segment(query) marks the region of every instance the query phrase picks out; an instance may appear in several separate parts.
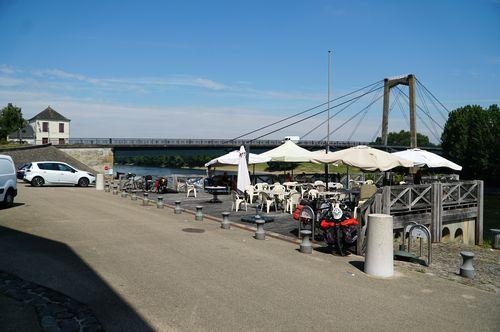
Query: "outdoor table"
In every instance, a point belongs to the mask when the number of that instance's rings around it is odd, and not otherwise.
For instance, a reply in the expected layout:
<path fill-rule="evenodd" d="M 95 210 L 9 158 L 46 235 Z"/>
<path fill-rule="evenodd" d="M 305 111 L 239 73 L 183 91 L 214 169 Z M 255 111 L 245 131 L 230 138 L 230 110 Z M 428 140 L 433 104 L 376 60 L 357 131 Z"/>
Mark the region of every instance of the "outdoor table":
<path fill-rule="evenodd" d="M 213 195 L 213 198 L 207 202 L 212 203 L 222 203 L 222 201 L 218 199 L 218 195 L 223 193 L 227 193 L 227 187 L 221 186 L 206 186 L 205 189 L 207 192 Z"/>

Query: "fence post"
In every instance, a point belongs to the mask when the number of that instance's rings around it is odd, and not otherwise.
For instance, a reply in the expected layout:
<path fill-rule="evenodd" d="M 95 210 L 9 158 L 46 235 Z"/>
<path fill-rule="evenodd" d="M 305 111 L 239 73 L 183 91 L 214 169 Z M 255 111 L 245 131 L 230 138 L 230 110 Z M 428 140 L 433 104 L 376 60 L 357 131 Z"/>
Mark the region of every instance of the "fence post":
<path fill-rule="evenodd" d="M 475 244 L 478 245 L 482 245 L 483 243 L 483 216 L 484 194 L 484 181 L 482 180 L 478 180 L 476 181 L 477 185 L 477 215 L 475 223 Z"/>
<path fill-rule="evenodd" d="M 382 213 L 385 214 L 390 215 L 390 211 L 391 195 L 391 187 L 389 186 L 384 186 L 382 192 Z"/>
<path fill-rule="evenodd" d="M 370 211 L 370 213 L 373 213 L 378 214 L 382 213 L 382 193 L 377 193 L 375 194 L 374 203 L 374 211 Z"/>
<path fill-rule="evenodd" d="M 432 242 L 442 242 L 442 231 L 441 233 L 442 226 L 442 183 L 432 183 L 431 186 L 431 228 Z"/>

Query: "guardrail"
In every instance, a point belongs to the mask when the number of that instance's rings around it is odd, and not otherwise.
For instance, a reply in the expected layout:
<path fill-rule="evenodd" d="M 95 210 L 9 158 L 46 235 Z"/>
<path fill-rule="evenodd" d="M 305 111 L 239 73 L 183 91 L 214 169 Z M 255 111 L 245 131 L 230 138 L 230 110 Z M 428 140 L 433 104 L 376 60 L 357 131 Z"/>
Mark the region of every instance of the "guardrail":
<path fill-rule="evenodd" d="M 278 146 L 284 142 L 281 140 L 256 140 L 249 143 L 247 140 L 210 139 L 172 139 L 142 138 L 70 138 L 68 143 L 71 145 L 113 145 L 118 146 L 122 145 L 126 146 L 165 145 L 186 145 L 209 146 L 239 146 L 247 144 L 251 146 Z M 366 145 L 370 142 L 354 141 L 330 141 L 330 146 L 345 147 L 349 147 L 359 145 Z M 309 140 L 301 140 L 297 145 L 308 147 L 320 147 L 325 146 L 325 141 Z"/>

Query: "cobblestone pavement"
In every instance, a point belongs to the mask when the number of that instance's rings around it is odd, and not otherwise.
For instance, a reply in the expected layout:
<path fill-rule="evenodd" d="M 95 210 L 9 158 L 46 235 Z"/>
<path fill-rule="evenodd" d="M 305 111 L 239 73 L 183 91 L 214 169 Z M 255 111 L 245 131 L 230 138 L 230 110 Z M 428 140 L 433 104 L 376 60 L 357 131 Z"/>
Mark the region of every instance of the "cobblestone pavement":
<path fill-rule="evenodd" d="M 56 291 L 50 289 L 19 278 L 11 274 L 0 271 L 0 293 L 25 304 L 33 306 L 36 310 L 39 320 L 39 324 L 44 331 L 53 332 L 59 331 L 64 332 L 79 332 L 104 331 L 101 325 L 89 307 Z"/>

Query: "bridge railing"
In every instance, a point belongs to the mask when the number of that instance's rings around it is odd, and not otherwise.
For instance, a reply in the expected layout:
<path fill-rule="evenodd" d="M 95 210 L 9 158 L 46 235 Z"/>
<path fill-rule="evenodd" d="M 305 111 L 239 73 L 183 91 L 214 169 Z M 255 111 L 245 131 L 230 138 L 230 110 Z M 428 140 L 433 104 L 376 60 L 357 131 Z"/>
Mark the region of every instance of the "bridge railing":
<path fill-rule="evenodd" d="M 277 146 L 282 144 L 283 140 L 256 140 L 249 143 L 245 140 L 212 139 L 190 139 L 136 138 L 69 138 L 69 144 L 76 145 L 123 145 L 132 146 L 136 145 L 140 146 L 149 145 L 185 145 L 208 146 L 238 146 L 248 144 L 252 146 Z M 345 147 L 349 147 L 357 145 L 367 145 L 369 142 L 355 141 L 330 141 L 330 146 Z M 301 140 L 298 144 L 305 147 L 320 147 L 325 145 L 325 141 L 309 140 Z"/>

